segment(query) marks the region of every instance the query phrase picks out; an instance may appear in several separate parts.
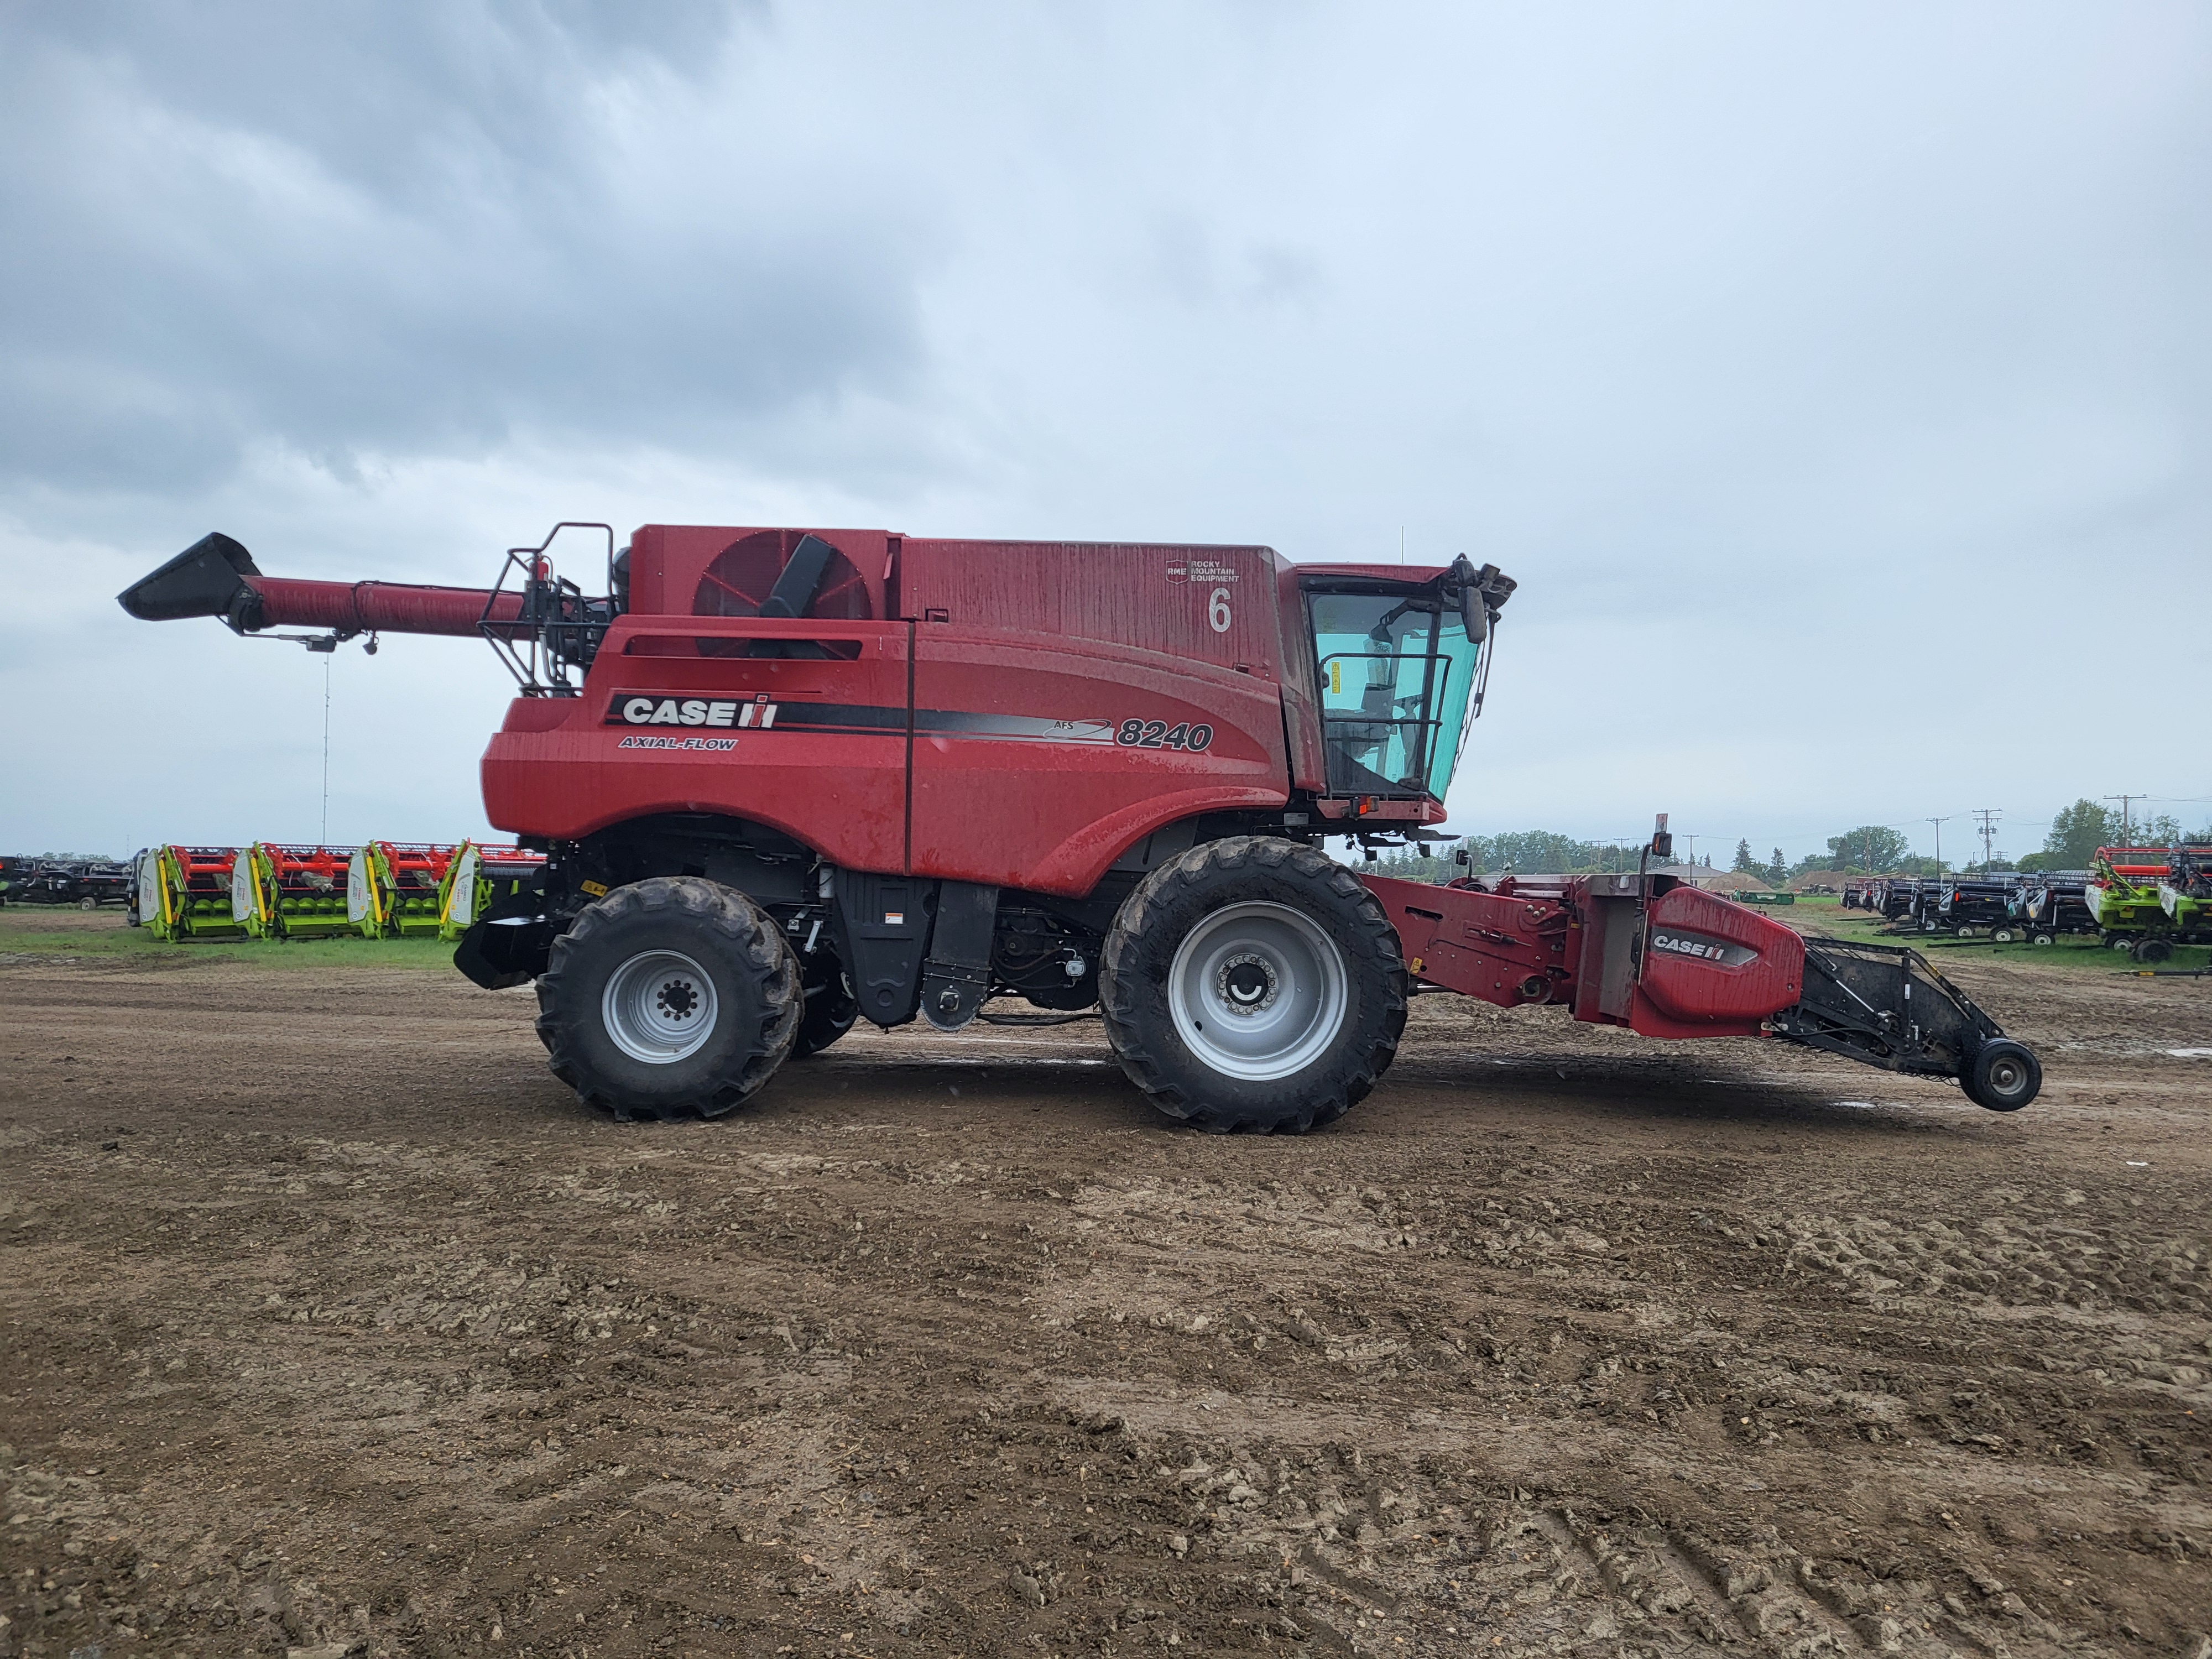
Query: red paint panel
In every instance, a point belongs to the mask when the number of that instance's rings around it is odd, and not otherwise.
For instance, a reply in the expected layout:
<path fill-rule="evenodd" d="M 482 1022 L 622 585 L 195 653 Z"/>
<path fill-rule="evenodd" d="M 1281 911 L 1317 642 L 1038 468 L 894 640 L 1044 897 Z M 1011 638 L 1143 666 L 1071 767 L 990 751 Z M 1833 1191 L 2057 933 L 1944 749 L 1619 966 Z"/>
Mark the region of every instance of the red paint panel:
<path fill-rule="evenodd" d="M 518 700 L 482 760 L 483 788 L 489 820 L 507 832 L 571 841 L 641 814 L 675 811 L 724 813 L 782 830 L 843 867 L 890 873 L 902 867 L 905 836 L 907 624 L 683 618 L 683 635 L 741 644 L 754 638 L 820 639 L 855 651 L 854 659 L 808 659 L 633 652 L 672 633 L 670 617 L 629 618 L 609 632 L 579 698 Z M 773 703 L 779 714 L 773 727 L 630 726 L 606 723 L 610 708 L 631 696 Z M 883 710 L 877 729 L 809 727 L 809 709 Z M 623 748 L 624 738 L 727 741 L 727 750 Z M 548 726 L 548 707 L 564 711 Z"/>
<path fill-rule="evenodd" d="M 1803 976 L 1803 944 L 1796 932 L 1743 907 L 1686 884 L 1656 897 L 1649 908 L 1638 995 L 1632 1024 L 1638 1031 L 1656 1036 L 1694 1035 L 1716 1024 L 1756 1030 L 1759 1022 L 1798 1001 Z"/>
<path fill-rule="evenodd" d="M 1279 630 L 1284 649 L 1281 676 L 1285 728 L 1292 781 L 1294 787 L 1319 795 L 1328 792 L 1326 756 L 1322 742 L 1318 693 L 1319 674 L 1312 634 L 1307 624 L 1298 568 L 1285 562 L 1277 570 L 1275 586 Z"/>
<path fill-rule="evenodd" d="M 1279 678 L 1285 656 L 1279 629 L 1279 556 L 1266 547 L 931 540 L 908 538 L 902 544 L 900 596 L 903 613 L 923 622 L 1027 632 L 1040 641 L 1081 640 L 1126 646 L 1235 670 L 1269 682 Z"/>
<path fill-rule="evenodd" d="M 1279 706 L 1274 685 L 1251 676 L 1140 651 L 1057 638 L 1044 648 L 1029 634 L 924 623 L 916 629 L 914 873 L 1076 896 L 1088 892 L 1114 860 L 1138 838 L 1163 824 L 1207 810 L 1282 805 L 1287 798 Z M 1162 739 L 1183 727 L 1185 748 L 1125 746 L 1114 739 L 1124 721 L 1160 722 Z M 1210 726 L 1210 743 L 1200 751 L 1188 748 L 1190 727 Z"/>

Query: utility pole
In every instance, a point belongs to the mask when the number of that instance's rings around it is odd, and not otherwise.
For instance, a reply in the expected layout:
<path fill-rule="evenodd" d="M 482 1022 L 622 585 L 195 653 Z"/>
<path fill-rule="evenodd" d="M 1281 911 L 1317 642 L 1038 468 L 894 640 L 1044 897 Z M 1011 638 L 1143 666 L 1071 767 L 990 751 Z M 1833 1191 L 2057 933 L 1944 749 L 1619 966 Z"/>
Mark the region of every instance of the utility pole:
<path fill-rule="evenodd" d="M 1937 866 L 1937 880 L 1942 880 L 1943 873 L 1943 861 L 1941 855 L 1940 827 L 1942 823 L 1948 821 L 1950 815 L 1941 817 L 1931 817 L 1925 820 L 1935 826 L 1935 854 Z"/>
<path fill-rule="evenodd" d="M 2002 809 L 1976 809 L 1975 814 L 1982 820 L 1980 832 L 1984 846 L 1984 873 L 1985 878 L 1990 874 L 1990 867 L 1993 860 L 1992 848 L 1995 817 L 2001 815 Z"/>
<path fill-rule="evenodd" d="M 2132 844 L 2130 804 L 2134 799 L 2148 799 L 2142 794 L 2121 794 L 2101 798 L 2105 801 L 2118 800 L 2123 805 L 2123 827 L 2122 845 Z"/>
<path fill-rule="evenodd" d="M 319 848 L 328 846 L 327 822 L 329 785 L 331 706 L 331 672 L 335 655 L 334 650 L 325 654 L 325 683 L 323 716 L 321 818 L 319 832 Z"/>

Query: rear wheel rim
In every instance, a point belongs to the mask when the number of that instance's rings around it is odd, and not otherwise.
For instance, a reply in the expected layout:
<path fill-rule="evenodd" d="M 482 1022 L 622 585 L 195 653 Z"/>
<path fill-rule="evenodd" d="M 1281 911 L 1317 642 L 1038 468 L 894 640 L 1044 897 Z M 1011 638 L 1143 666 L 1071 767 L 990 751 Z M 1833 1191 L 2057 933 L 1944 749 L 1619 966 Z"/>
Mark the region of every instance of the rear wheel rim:
<path fill-rule="evenodd" d="M 1176 1031 L 1196 1059 L 1221 1075 L 1249 1082 L 1269 1081 L 1295 1074 L 1328 1050 L 1346 1024 L 1350 1009 L 1349 977 L 1340 950 L 1311 917 L 1285 905 L 1250 901 L 1222 908 L 1202 919 L 1182 940 L 1170 967 L 1167 989 Z"/>
<path fill-rule="evenodd" d="M 1987 1072 L 1987 1088 L 1999 1099 L 2008 1099 L 2021 1091 L 2025 1086 L 2027 1076 L 2027 1066 L 2019 1059 L 2007 1055 L 1996 1059 Z"/>
<path fill-rule="evenodd" d="M 709 1040 L 717 1024 L 720 1001 L 712 979 L 693 958 L 672 950 L 642 951 L 621 963 L 609 977 L 602 999 L 602 1018 L 609 1037 L 629 1057 L 647 1064 L 672 1064 L 690 1057 Z"/>

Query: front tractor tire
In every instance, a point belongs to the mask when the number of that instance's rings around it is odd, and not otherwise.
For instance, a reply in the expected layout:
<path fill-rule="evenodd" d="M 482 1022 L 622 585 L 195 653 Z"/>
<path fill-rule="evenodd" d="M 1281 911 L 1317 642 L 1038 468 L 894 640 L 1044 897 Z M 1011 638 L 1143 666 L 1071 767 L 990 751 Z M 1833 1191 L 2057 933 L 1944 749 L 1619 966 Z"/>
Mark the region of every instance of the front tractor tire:
<path fill-rule="evenodd" d="M 556 1074 L 587 1102 L 619 1119 L 720 1116 L 740 1104 L 766 1083 L 793 1048 L 802 1012 L 798 967 L 775 923 L 741 892 L 696 878 L 657 878 L 617 888 L 583 912 L 552 946 L 547 969 L 536 981 L 541 1012 L 537 1024 Z"/>
<path fill-rule="evenodd" d="M 1153 871 L 1123 904 L 1104 942 L 1098 983 L 1105 1031 L 1126 1073 L 1163 1113 L 1208 1131 L 1302 1132 L 1336 1119 L 1370 1091 L 1393 1058 L 1406 1018 L 1407 979 L 1397 936 L 1381 906 L 1350 872 L 1312 848 L 1277 837 L 1239 836 L 1198 846 Z"/>

